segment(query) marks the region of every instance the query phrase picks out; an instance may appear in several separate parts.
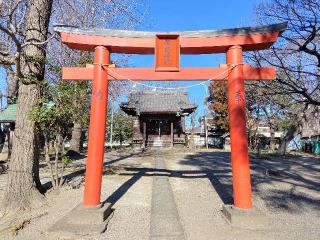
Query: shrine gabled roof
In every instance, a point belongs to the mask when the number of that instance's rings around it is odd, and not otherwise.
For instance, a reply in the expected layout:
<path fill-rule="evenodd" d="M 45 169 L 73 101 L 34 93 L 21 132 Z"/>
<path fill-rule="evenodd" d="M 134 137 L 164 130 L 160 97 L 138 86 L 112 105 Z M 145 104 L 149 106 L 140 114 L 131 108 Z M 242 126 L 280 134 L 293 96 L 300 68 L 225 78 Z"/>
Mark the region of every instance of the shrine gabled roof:
<path fill-rule="evenodd" d="M 236 45 L 242 46 L 244 51 L 259 50 L 268 48 L 276 41 L 279 36 L 287 27 L 287 22 L 277 24 L 265 25 L 254 27 L 249 27 L 215 30 L 186 31 L 178 32 L 158 32 L 136 31 L 92 28 L 80 28 L 72 26 L 62 25 L 55 25 L 54 30 L 60 34 L 63 42 L 73 49 L 85 50 L 92 51 L 95 47 L 100 45 L 108 47 L 111 52 L 120 53 L 129 53 L 150 54 L 154 53 L 156 35 L 180 35 L 181 54 L 224 53 L 228 47 Z"/>
<path fill-rule="evenodd" d="M 151 113 L 170 113 L 174 114 L 181 113 L 179 114 L 188 113 L 192 113 L 198 106 L 189 102 L 188 95 L 186 92 L 167 93 L 151 92 L 133 92 L 128 96 L 128 101 L 120 104 L 121 109 L 128 114 L 133 115 L 137 115 Z"/>
<path fill-rule="evenodd" d="M 0 123 L 8 123 L 15 122 L 16 120 L 16 116 L 17 104 L 9 104 L 7 108 L 0 111 Z"/>

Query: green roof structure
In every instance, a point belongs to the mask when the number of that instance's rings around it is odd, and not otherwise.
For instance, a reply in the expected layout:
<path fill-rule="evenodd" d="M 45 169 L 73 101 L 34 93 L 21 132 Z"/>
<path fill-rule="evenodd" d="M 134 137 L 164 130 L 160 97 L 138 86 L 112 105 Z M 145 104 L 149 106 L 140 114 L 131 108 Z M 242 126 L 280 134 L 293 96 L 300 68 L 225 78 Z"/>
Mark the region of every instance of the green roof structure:
<path fill-rule="evenodd" d="M 8 123 L 15 122 L 16 120 L 16 114 L 17 104 L 9 104 L 7 108 L 1 111 L 0 112 L 0 123 Z"/>

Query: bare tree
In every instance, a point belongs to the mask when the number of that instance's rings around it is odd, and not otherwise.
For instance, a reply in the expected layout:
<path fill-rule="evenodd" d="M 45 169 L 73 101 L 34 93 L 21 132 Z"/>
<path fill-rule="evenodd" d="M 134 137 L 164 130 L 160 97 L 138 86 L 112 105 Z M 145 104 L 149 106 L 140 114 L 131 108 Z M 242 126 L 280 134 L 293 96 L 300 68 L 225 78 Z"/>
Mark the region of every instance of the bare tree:
<path fill-rule="evenodd" d="M 270 65 L 277 68 L 277 77 L 276 81 L 270 82 L 259 82 L 250 84 L 256 91 L 247 91 L 256 94 L 255 98 L 259 103 L 260 108 L 265 110 L 264 112 L 267 119 L 269 119 L 270 127 L 274 127 L 272 121 L 276 118 L 280 118 L 285 124 L 284 130 L 286 131 L 279 148 L 279 152 L 284 153 L 288 144 L 300 130 L 305 117 L 305 113 L 309 105 L 320 105 L 320 22 L 319 18 L 320 14 L 320 0 L 272 0 L 270 1 L 261 3 L 256 6 L 257 19 L 260 24 L 268 24 L 276 22 L 288 22 L 288 28 L 281 36 L 279 40 L 274 46 L 267 50 L 248 53 L 247 58 L 258 66 L 266 65 Z M 259 102 L 256 97 L 262 99 Z"/>
<path fill-rule="evenodd" d="M 274 90 L 264 87 L 259 84 L 253 83 L 247 83 L 246 90 L 246 94 L 248 103 L 247 104 L 250 115 L 249 119 L 253 117 L 259 117 L 258 122 L 266 122 L 270 129 L 270 148 L 274 151 L 273 140 L 274 142 L 273 136 L 276 131 L 281 131 L 285 132 L 285 134 L 278 149 L 279 153 L 285 153 L 286 148 L 289 142 L 293 139 L 295 135 L 299 133 L 302 124 L 304 120 L 304 113 L 306 109 L 305 107 L 306 105 L 296 101 L 289 95 L 284 95 L 274 94 Z"/>
<path fill-rule="evenodd" d="M 52 22 L 55 24 L 62 24 L 76 26 L 84 28 L 109 28 L 132 29 L 141 22 L 145 14 L 140 11 L 144 8 L 144 1 L 126 0 L 101 1 L 89 0 L 56 0 L 54 7 L 55 10 L 52 17 Z M 48 47 L 48 58 L 57 66 L 65 66 L 80 65 L 85 66 L 86 63 L 91 63 L 93 57 L 91 53 L 72 50 L 65 46 L 59 41 L 52 41 Z M 82 121 L 78 121 L 74 123 L 70 145 L 70 149 L 79 152 L 80 149 L 81 133 L 86 124 Z M 113 99 L 117 98 L 129 89 L 128 82 L 122 81 L 113 81 L 109 83 L 109 97 Z M 118 65 L 128 65 L 128 56 L 122 55 L 113 56 L 112 62 Z M 88 99 L 85 98 L 81 99 L 77 99 L 78 103 L 82 101 L 86 106 L 87 110 L 82 113 L 85 115 L 88 111 Z M 55 80 L 60 81 L 60 75 L 54 76 Z M 91 88 L 89 84 L 87 88 Z M 84 119 L 80 117 L 76 119 Z M 71 83 L 75 85 L 78 83 Z"/>
<path fill-rule="evenodd" d="M 18 100 L 16 124 L 13 142 L 12 157 L 9 164 L 7 188 L 4 200 L 4 205 L 9 209 L 25 209 L 42 202 L 42 197 L 37 189 L 41 187 L 39 176 L 38 142 L 35 123 L 28 117 L 28 113 L 37 103 L 37 99 L 41 95 L 40 84 L 44 77 L 45 63 L 45 44 L 48 40 L 48 28 L 52 5 L 52 0 L 38 0 L 30 1 L 22 0 L 2 2 L 0 10 L 0 25 L 1 39 L 6 39 L 5 48 L 0 53 L 0 64 L 8 66 L 15 66 L 16 76 L 20 82 L 18 94 Z"/>
<path fill-rule="evenodd" d="M 273 0 L 269 2 L 257 5 L 256 10 L 259 23 L 264 24 L 273 22 L 288 21 L 288 27 L 281 37 L 277 44 L 268 50 L 255 52 L 248 56 L 259 66 L 265 64 L 275 66 L 278 70 L 277 81 L 271 84 L 267 82 L 262 86 L 272 90 L 273 94 L 286 95 L 291 97 L 296 102 L 314 105 L 320 105 L 320 10 L 320 0 Z"/>

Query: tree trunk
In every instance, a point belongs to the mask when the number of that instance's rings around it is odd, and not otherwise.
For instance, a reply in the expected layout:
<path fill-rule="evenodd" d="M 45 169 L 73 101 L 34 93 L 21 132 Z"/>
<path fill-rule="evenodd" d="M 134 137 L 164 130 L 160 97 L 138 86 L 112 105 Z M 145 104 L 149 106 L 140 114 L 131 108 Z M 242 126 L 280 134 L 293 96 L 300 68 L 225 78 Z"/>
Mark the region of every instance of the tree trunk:
<path fill-rule="evenodd" d="M 259 158 L 261 155 L 261 139 L 259 136 L 258 140 L 257 149 L 257 154 Z"/>
<path fill-rule="evenodd" d="M 280 154 L 285 155 L 287 146 L 289 142 L 293 139 L 298 129 L 298 126 L 296 125 L 291 125 L 287 132 L 286 133 L 283 139 L 282 140 L 278 150 L 279 155 Z"/>
<path fill-rule="evenodd" d="M 275 140 L 274 135 L 275 134 L 273 130 L 274 129 L 269 128 L 271 129 L 270 132 L 270 151 L 273 152 L 275 147 L 274 146 L 274 138 Z"/>
<path fill-rule="evenodd" d="M 42 43 L 37 45 L 31 44 L 26 46 L 23 50 L 21 58 L 21 65 L 22 83 L 19 88 L 15 134 L 13 141 L 12 157 L 9 165 L 7 187 L 4 199 L 4 206 L 9 210 L 16 210 L 37 207 L 43 202 L 43 197 L 39 192 L 37 188 L 39 182 L 38 163 L 39 159 L 38 152 L 38 146 L 36 132 L 36 127 L 34 122 L 30 120 L 29 115 L 30 110 L 36 105 L 41 93 L 39 83 L 44 78 L 45 52 L 45 47 Z M 51 12 L 52 0 L 33 0 L 30 4 L 30 8 L 26 17 L 25 28 L 25 36 L 26 42 L 42 42 L 47 39 L 48 27 Z"/>
<path fill-rule="evenodd" d="M 33 173 L 33 180 L 35 184 L 37 189 L 42 193 L 46 192 L 45 191 L 44 188 L 43 188 L 40 180 L 39 169 L 39 161 L 41 145 L 40 142 L 40 135 L 37 130 L 36 132 L 35 130 L 35 139 L 34 156 Z"/>
<path fill-rule="evenodd" d="M 59 149 L 61 145 L 60 144 L 60 138 L 59 133 L 56 137 L 54 144 L 55 152 L 54 170 L 54 176 L 55 182 L 54 184 L 56 188 L 59 186 L 59 176 L 58 172 L 59 173 L 58 169 L 59 153 Z"/>
<path fill-rule="evenodd" d="M 194 148 L 195 146 L 195 140 L 194 137 L 195 139 L 194 135 L 195 131 L 194 115 L 194 111 L 191 115 L 191 147 Z"/>
<path fill-rule="evenodd" d="M 111 113 L 111 117 L 110 132 L 110 148 L 112 151 L 113 145 L 113 132 L 114 116 L 114 102 L 112 101 Z"/>
<path fill-rule="evenodd" d="M 74 123 L 74 126 L 72 131 L 72 135 L 70 143 L 70 150 L 72 150 L 76 152 L 80 153 L 81 149 L 81 141 L 82 129 L 82 125 L 79 123 Z"/>
<path fill-rule="evenodd" d="M 45 162 L 46 162 L 48 166 L 50 171 L 50 174 L 53 190 L 55 186 L 54 183 L 54 177 L 52 165 L 50 159 L 50 143 L 46 134 L 45 139 L 45 144 L 44 148 L 45 158 Z"/>

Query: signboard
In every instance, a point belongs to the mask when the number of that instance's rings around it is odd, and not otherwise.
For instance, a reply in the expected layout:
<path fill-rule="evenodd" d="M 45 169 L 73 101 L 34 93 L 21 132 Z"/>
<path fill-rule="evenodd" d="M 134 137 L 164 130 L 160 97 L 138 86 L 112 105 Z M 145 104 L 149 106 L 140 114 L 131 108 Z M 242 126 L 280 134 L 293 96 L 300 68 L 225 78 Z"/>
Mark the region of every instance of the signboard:
<path fill-rule="evenodd" d="M 155 71 L 168 72 L 170 72 L 179 71 L 180 63 L 180 50 L 179 35 L 156 35 L 155 56 Z"/>

